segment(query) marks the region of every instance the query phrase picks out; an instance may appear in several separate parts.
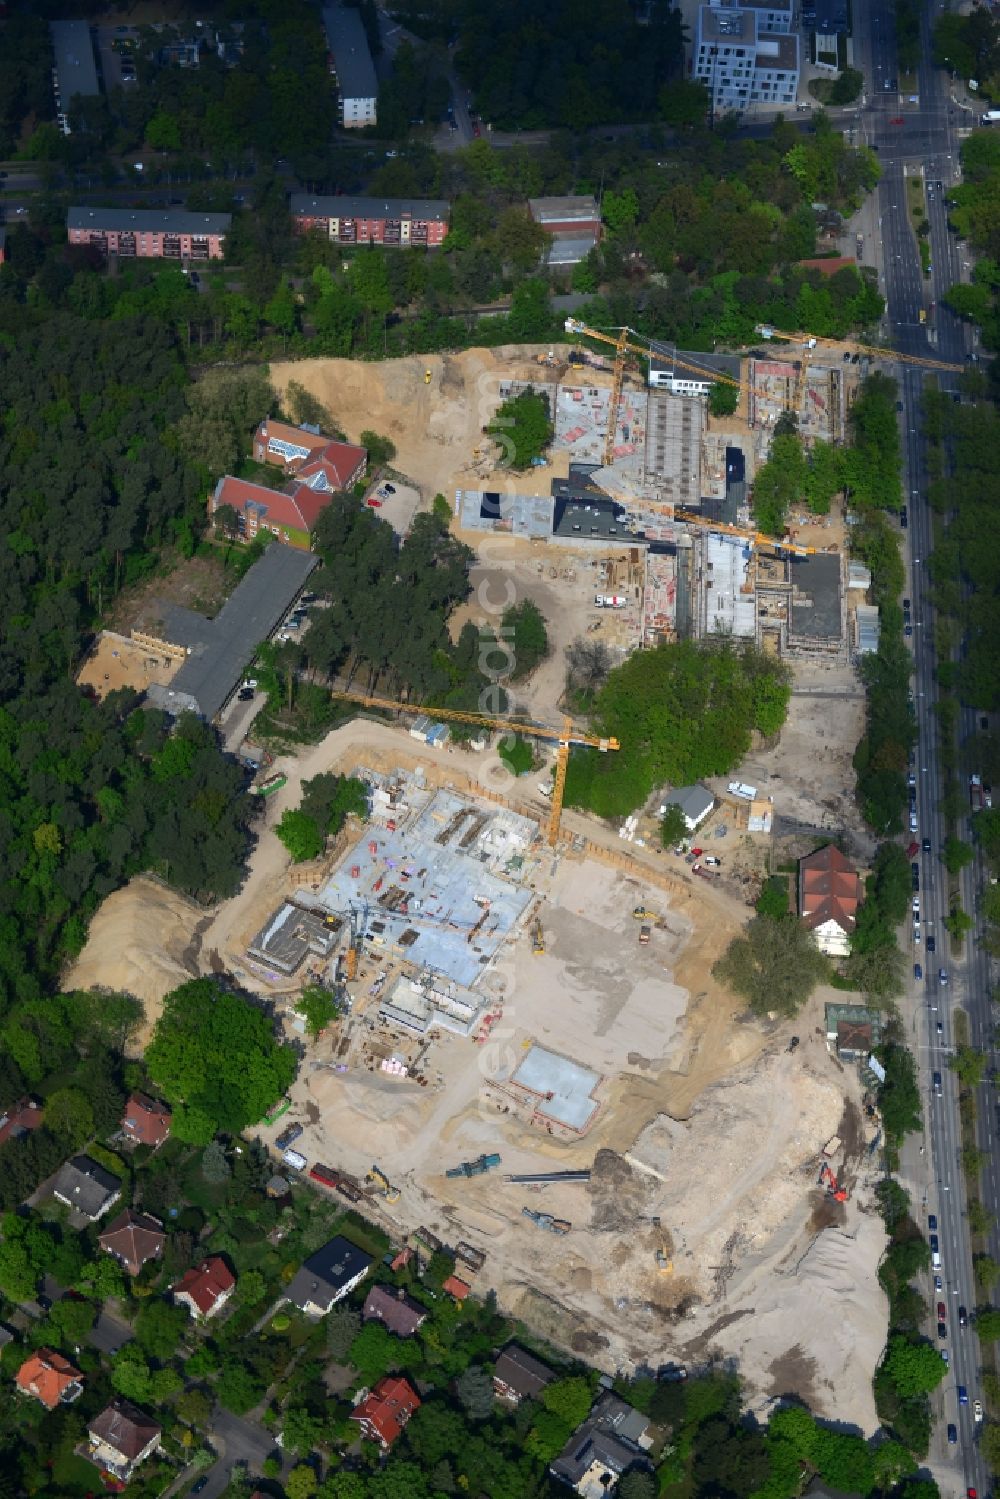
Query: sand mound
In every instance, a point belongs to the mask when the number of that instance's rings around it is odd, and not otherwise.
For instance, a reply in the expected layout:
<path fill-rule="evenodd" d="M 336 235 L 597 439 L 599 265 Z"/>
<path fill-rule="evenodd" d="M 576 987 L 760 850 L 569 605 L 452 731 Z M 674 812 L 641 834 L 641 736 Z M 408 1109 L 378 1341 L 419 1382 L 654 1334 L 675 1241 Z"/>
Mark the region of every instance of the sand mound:
<path fill-rule="evenodd" d="M 137 1053 L 145 1047 L 160 1012 L 163 998 L 167 993 L 198 974 L 195 958 L 199 925 L 205 914 L 184 896 L 141 876 L 106 898 L 91 923 L 88 941 L 63 983 L 66 990 L 102 988 L 132 994 L 145 1004 L 145 1023 L 131 1045 Z"/>
<path fill-rule="evenodd" d="M 659 1213 L 675 1244 L 675 1267 L 705 1297 L 721 1286 L 726 1266 L 763 1249 L 792 1215 L 800 1213 L 812 1183 L 821 1146 L 835 1131 L 843 1111 L 843 1092 L 838 1085 L 803 1069 L 794 1057 L 781 1052 L 763 1058 L 750 1073 L 716 1083 L 702 1095 L 689 1119 L 681 1124 L 661 1114 L 642 1131 L 626 1159 L 661 1180 Z"/>

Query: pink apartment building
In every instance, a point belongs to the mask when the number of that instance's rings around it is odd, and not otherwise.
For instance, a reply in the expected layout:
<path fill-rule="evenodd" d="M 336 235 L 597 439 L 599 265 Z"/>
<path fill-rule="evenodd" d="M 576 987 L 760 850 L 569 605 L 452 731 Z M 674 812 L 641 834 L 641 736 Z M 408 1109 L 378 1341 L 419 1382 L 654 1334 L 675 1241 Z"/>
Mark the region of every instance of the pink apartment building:
<path fill-rule="evenodd" d="M 226 213 L 202 213 L 179 209 L 153 209 L 139 210 L 95 207 L 76 207 L 68 210 L 67 229 L 69 244 L 96 246 L 103 254 L 131 258 L 162 258 L 180 261 L 202 262 L 222 258 L 227 234 L 231 224 L 231 215 Z"/>

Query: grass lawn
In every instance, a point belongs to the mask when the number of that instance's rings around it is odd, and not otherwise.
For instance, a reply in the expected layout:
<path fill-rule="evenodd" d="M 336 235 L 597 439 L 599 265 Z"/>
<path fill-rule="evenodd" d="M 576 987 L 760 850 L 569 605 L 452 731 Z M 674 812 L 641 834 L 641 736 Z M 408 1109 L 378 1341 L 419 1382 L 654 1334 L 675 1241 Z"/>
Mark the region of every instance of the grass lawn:
<path fill-rule="evenodd" d="M 100 1492 L 102 1487 L 98 1469 L 90 1462 L 72 1453 L 57 1456 L 54 1463 L 52 1472 L 54 1482 L 59 1488 L 84 1495 Z"/>

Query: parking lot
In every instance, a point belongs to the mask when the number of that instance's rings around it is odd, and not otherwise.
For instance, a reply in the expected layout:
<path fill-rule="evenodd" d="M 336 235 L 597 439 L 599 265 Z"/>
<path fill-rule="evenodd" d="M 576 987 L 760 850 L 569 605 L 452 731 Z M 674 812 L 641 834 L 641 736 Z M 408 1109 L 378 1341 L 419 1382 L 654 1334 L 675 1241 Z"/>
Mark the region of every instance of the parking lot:
<path fill-rule="evenodd" d="M 137 45 L 138 31 L 133 27 L 123 25 L 111 26 L 106 25 L 96 27 L 94 32 L 100 70 L 107 92 L 119 87 L 135 87 L 135 80 L 123 79 L 122 64 L 126 63 L 126 74 L 129 70 L 128 64 L 134 60 L 134 51 L 127 50 L 119 51 L 115 49 L 115 42 L 120 46 L 130 41 Z"/>
<path fill-rule="evenodd" d="M 365 503 L 392 526 L 397 535 L 402 538 L 408 533 L 420 504 L 421 496 L 417 488 L 397 480 L 382 479 L 367 492 Z"/>

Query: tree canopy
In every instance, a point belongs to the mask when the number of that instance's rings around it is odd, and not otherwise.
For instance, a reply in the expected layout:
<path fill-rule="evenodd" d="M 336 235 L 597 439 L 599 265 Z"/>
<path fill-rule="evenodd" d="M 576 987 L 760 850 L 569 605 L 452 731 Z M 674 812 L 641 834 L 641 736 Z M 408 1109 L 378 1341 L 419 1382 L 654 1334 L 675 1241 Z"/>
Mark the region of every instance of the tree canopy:
<path fill-rule="evenodd" d="M 293 1050 L 275 1041 L 273 1021 L 241 994 L 227 990 L 215 979 L 203 978 L 186 983 L 167 995 L 145 1058 L 150 1077 L 174 1108 L 172 1131 L 180 1139 L 205 1145 L 216 1132 L 235 1134 L 259 1120 L 289 1086 L 297 1069 Z"/>
<path fill-rule="evenodd" d="M 778 916 L 759 914 L 750 921 L 744 935 L 734 939 L 712 969 L 713 976 L 746 1000 L 755 1014 L 763 1016 L 773 1011 L 786 1016 L 796 1014 L 828 971 L 827 961 L 817 948 L 809 932 L 796 917 L 790 914 Z"/>

